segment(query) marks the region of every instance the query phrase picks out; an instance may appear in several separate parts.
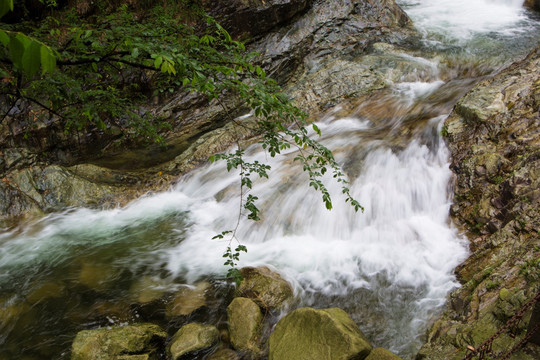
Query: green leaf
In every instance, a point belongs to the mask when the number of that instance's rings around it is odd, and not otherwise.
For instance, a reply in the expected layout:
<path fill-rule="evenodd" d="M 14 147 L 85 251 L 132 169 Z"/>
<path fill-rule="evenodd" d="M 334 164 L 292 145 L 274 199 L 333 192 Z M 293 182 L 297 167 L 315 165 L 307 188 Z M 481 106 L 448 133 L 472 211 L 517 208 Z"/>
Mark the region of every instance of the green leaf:
<path fill-rule="evenodd" d="M 25 50 L 23 56 L 22 60 L 23 70 L 28 77 L 32 77 L 39 71 L 41 61 L 40 56 L 41 45 L 37 41 L 31 40 Z"/>
<path fill-rule="evenodd" d="M 1 30 L 0 31 L 0 42 L 5 46 L 7 46 L 9 44 L 10 38 L 8 34 L 5 31 Z"/>
<path fill-rule="evenodd" d="M 131 55 L 134 59 L 138 57 L 139 53 L 139 49 L 138 48 L 134 48 L 131 53 Z"/>
<path fill-rule="evenodd" d="M 24 52 L 24 45 L 19 38 L 20 37 L 11 37 L 10 40 L 9 46 L 10 57 L 12 61 L 15 66 L 22 70 L 23 69 L 22 60 Z"/>
<path fill-rule="evenodd" d="M 0 0 L 0 17 L 4 16 L 7 12 L 12 11 L 13 11 L 13 0 Z"/>
<path fill-rule="evenodd" d="M 160 69 L 161 65 L 163 61 L 163 57 L 161 56 L 157 56 L 154 62 L 154 66 L 156 69 Z"/>
<path fill-rule="evenodd" d="M 47 73 L 45 72 L 51 73 L 55 70 L 56 66 L 56 58 L 50 48 L 44 45 L 42 45 L 40 49 L 40 54 L 42 70 L 42 74 Z"/>

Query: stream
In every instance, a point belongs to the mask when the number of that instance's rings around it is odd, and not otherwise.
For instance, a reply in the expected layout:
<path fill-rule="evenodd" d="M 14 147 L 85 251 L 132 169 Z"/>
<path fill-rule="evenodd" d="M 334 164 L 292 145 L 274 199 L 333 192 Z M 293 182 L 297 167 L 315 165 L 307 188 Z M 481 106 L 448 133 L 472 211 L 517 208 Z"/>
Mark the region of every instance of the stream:
<path fill-rule="evenodd" d="M 308 177 L 294 160 L 295 148 L 273 159 L 255 144 L 246 149 L 247 158 L 272 165 L 269 179 L 256 180 L 251 193 L 259 197 L 261 222 L 241 221 L 236 235 L 249 251 L 241 255 L 240 266 L 266 265 L 280 272 L 294 287 L 298 306 L 339 307 L 347 311 L 375 346 L 383 346 L 405 358 L 412 358 L 423 343 L 426 329 L 443 308 L 448 293 L 459 285 L 452 271 L 468 256 L 467 240 L 454 228 L 448 215 L 452 199 L 452 173 L 449 168 L 449 154 L 441 135 L 442 124 L 459 98 L 477 82 L 525 55 L 540 42 L 540 16 L 522 8 L 520 0 L 399 0 L 400 4 L 408 14 L 423 37 L 414 54 L 400 54 L 416 61 L 421 71 L 381 92 L 358 101 L 335 107 L 316 122 L 323 134 L 318 140 L 332 150 L 349 178 L 351 193 L 366 210 L 358 213 L 344 201 L 339 185 L 329 176 L 324 179 L 333 197 L 333 211 L 326 210 L 319 193 L 308 187 Z M 157 322 L 171 333 L 186 321 L 204 321 L 222 328 L 227 325 L 223 308 L 230 299 L 232 286 L 224 277 L 227 270 L 222 259 L 228 240 L 211 240 L 217 233 L 234 228 L 238 220 L 240 179 L 236 172 L 227 173 L 224 163 L 204 165 L 179 179 L 167 192 L 145 195 L 124 207 L 105 210 L 79 208 L 53 214 L 0 231 L 0 359 L 69 359 L 72 339 L 82 329 L 144 321 Z M 214 293 L 206 310 L 181 319 L 165 319 L 164 301 L 180 288 L 203 281 L 211 282 Z M 150 302 L 141 301 L 142 295 L 163 300 Z"/>

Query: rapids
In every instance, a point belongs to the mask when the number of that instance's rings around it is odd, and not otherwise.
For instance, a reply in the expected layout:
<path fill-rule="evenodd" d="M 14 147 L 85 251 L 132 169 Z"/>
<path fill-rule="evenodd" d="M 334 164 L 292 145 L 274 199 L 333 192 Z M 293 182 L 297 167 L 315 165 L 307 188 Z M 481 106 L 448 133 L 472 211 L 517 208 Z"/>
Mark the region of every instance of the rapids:
<path fill-rule="evenodd" d="M 350 179 L 351 192 L 366 210 L 358 214 L 343 201 L 339 187 L 330 176 L 325 180 L 333 196 L 333 211 L 325 210 L 320 194 L 307 186 L 307 177 L 293 160 L 295 149 L 272 159 L 255 144 L 247 149 L 248 158 L 271 164 L 270 178 L 256 181 L 252 193 L 260 198 L 261 222 L 241 220 L 237 237 L 249 250 L 241 256 L 240 266 L 267 265 L 276 269 L 294 285 L 299 306 L 329 307 L 338 306 L 347 311 L 376 346 L 383 346 L 407 358 L 412 357 L 421 345 L 426 328 L 445 303 L 446 295 L 458 285 L 453 273 L 454 268 L 468 256 L 467 242 L 450 223 L 449 212 L 452 196 L 452 174 L 449 168 L 449 155 L 440 134 L 444 120 L 459 97 L 481 77 L 492 73 L 524 54 L 540 41 L 540 18 L 522 8 L 519 0 L 400 0 L 402 5 L 423 37 L 419 50 L 425 57 L 409 56 L 425 68 L 428 63 L 432 71 L 409 81 L 396 83 L 385 92 L 346 109 L 338 106 L 316 122 L 323 135 L 319 140 L 332 150 Z M 146 195 L 124 207 L 105 210 L 71 208 L 0 232 L 0 359 L 22 358 L 25 354 L 37 358 L 69 358 L 69 346 L 77 330 L 152 318 L 157 315 L 151 309 L 130 307 L 133 285 L 140 278 L 153 279 L 152 285 L 168 291 L 206 278 L 227 293 L 222 256 L 228 241 L 212 240 L 213 235 L 236 227 L 240 199 L 238 174 L 226 171 L 224 164 L 217 163 L 201 167 L 184 176 L 168 192 Z M 99 307 L 125 307 L 105 320 L 90 315 Z M 209 314 L 214 321 L 223 321 L 220 314 Z M 478 77 L 466 78 L 466 72 Z"/>

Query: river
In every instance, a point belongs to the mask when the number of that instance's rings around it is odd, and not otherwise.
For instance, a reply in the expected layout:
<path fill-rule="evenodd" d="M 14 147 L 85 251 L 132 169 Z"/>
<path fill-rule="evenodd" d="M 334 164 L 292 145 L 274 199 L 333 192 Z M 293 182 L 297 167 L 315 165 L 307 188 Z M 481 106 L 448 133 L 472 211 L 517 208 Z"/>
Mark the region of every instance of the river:
<path fill-rule="evenodd" d="M 399 2 L 423 37 L 414 55 L 400 54 L 418 63 L 419 71 L 376 95 L 355 104 L 334 108 L 316 122 L 323 135 L 319 140 L 333 151 L 349 178 L 351 192 L 366 210 L 358 214 L 342 200 L 339 187 L 330 176 L 325 180 L 333 196 L 333 211 L 326 210 L 319 194 L 307 186 L 307 177 L 293 160 L 295 149 L 277 158 L 269 158 L 256 144 L 247 149 L 248 158 L 271 164 L 270 178 L 255 182 L 252 192 L 260 198 L 261 222 L 240 221 L 237 237 L 249 250 L 241 255 L 240 266 L 266 265 L 278 270 L 294 286 L 299 306 L 340 307 L 348 312 L 372 342 L 410 359 L 420 347 L 427 327 L 444 306 L 447 294 L 458 285 L 452 271 L 468 254 L 467 242 L 452 225 L 448 214 L 452 198 L 452 174 L 449 168 L 449 155 L 441 135 L 442 123 L 459 97 L 478 81 L 521 57 L 540 42 L 540 17 L 522 8 L 519 0 L 403 0 Z M 213 308 L 190 319 L 224 325 L 224 314 L 213 310 L 230 296 L 230 284 L 222 277 L 226 272 L 222 257 L 228 241 L 212 240 L 213 235 L 236 226 L 240 198 L 238 173 L 227 173 L 224 164 L 204 165 L 181 178 L 167 192 L 147 195 L 121 208 L 105 210 L 71 209 L 1 231 L 0 244 L 0 359 L 68 359 L 70 344 L 78 330 L 137 321 L 155 321 L 172 330 L 179 324 L 164 319 L 160 305 L 135 305 L 142 290 L 163 297 L 186 285 L 209 279 L 216 292 Z"/>

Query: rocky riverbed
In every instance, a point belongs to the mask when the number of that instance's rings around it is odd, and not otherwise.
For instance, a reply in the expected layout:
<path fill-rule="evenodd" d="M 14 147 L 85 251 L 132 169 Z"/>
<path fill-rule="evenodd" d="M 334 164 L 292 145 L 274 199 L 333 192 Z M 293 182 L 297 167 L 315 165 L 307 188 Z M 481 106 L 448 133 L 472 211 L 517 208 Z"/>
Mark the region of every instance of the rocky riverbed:
<path fill-rule="evenodd" d="M 453 158 L 451 168 L 456 175 L 451 218 L 470 242 L 471 256 L 455 270 L 461 287 L 450 295 L 446 312 L 434 321 L 417 359 L 461 359 L 468 352 L 475 351 L 537 294 L 540 284 L 540 48 L 536 48 L 527 57 L 478 84 L 458 101 L 441 131 Z M 395 82 L 406 80 L 413 68 L 416 72 L 411 82 L 432 76 L 433 66 L 427 60 L 422 68 L 415 59 L 421 36 L 413 28 L 410 18 L 391 0 L 375 0 L 331 2 L 319 0 L 273 0 L 248 2 L 238 0 L 230 2 L 205 2 L 210 12 L 220 16 L 236 36 L 249 40 L 250 48 L 261 53 L 260 63 L 314 119 L 339 105 L 352 108 L 378 97 Z M 172 151 L 154 160 L 151 155 L 143 168 L 131 166 L 129 170 L 116 166 L 131 154 L 137 160 L 140 153 L 127 151 L 120 155 L 109 154 L 88 164 L 75 156 L 62 155 L 67 149 L 51 147 L 56 138 L 45 139 L 38 146 L 23 142 L 18 144 L 6 120 L 2 125 L 0 164 L 0 215 L 7 228 L 18 217 L 30 217 L 71 207 L 110 207 L 127 202 L 146 192 L 164 190 L 181 174 L 188 172 L 207 160 L 209 155 L 226 149 L 236 141 L 250 142 L 257 133 L 250 130 L 253 119 L 246 117 L 241 128 L 227 120 L 244 114 L 245 110 L 235 98 L 226 99 L 227 115 L 220 105 L 189 94 L 180 94 L 164 100 L 152 110 L 174 127 L 167 135 Z M 346 350 L 341 358 L 396 359 L 388 350 L 374 349 L 346 314 L 336 309 L 298 309 L 279 321 L 278 305 L 263 296 L 245 276 L 252 289 L 241 291 L 235 299 L 219 305 L 225 308 L 229 325 L 226 329 L 199 325 L 188 318 L 203 305 L 210 285 L 204 283 L 173 298 L 134 289 L 137 304 L 153 304 L 183 325 L 172 337 L 171 329 L 163 329 L 154 324 L 131 325 L 125 328 L 79 333 L 73 345 L 73 358 L 82 359 L 110 348 L 118 359 L 149 359 L 167 355 L 172 358 L 198 356 L 216 360 L 241 358 L 299 359 L 302 353 L 314 360 L 310 352 L 328 335 L 319 328 L 310 331 L 310 340 L 297 349 L 286 341 L 299 342 L 288 333 L 297 334 L 302 330 L 294 327 L 297 322 L 324 324 L 324 331 L 337 328 L 336 343 Z M 533 311 L 530 306 L 516 327 L 500 335 L 493 344 L 494 354 L 504 355 L 526 337 Z M 34 303 L 30 295 L 26 303 L 14 305 L 0 299 L 3 326 L 11 319 L 29 313 Z M 99 292 L 104 283 L 91 274 L 105 274 L 97 267 L 83 264 L 81 272 L 82 282 Z M 513 355 L 512 359 L 536 359 L 540 357 L 539 346 L 530 343 Z M 134 322 L 127 304 L 120 311 L 105 309 L 102 314 L 120 314 L 122 320 Z M 399 112 L 399 107 L 389 103 L 374 110 L 383 122 L 387 112 Z M 463 71 L 456 78 L 463 78 L 475 70 L 457 68 L 442 74 L 444 81 L 452 77 L 451 71 Z M 63 285 L 45 285 L 45 296 L 65 291 Z M 53 165 L 43 154 L 43 146 L 55 156 Z M 454 91 L 448 86 L 450 98 L 461 95 L 465 88 Z M 471 82 L 484 77 L 487 72 L 478 71 Z M 423 109 L 436 106 L 425 99 Z M 333 352 L 333 348 L 324 348 L 317 353 Z M 132 336 L 137 338 L 136 345 L 128 344 Z M 292 290 L 283 296 L 291 302 Z M 431 54 L 433 61 L 446 62 Z M 254 19 L 247 27 L 244 18 Z M 291 288 L 281 282 L 281 289 Z M 368 111 L 360 106 L 359 114 Z"/>

